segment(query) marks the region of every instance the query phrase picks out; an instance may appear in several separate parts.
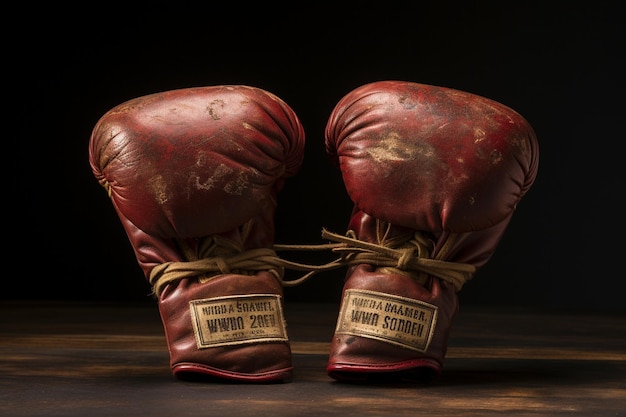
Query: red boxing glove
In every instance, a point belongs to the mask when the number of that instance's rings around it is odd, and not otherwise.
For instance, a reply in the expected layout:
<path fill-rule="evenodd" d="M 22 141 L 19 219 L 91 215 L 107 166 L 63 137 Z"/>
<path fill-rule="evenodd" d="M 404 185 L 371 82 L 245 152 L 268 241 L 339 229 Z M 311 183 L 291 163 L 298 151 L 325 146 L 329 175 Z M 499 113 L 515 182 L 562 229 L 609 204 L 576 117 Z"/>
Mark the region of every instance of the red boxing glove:
<path fill-rule="evenodd" d="M 538 169 L 538 145 L 534 131 L 524 118 L 508 107 L 483 97 L 447 88 L 397 81 L 383 81 L 365 85 L 349 93 L 336 106 L 326 126 L 326 150 L 340 167 L 346 190 L 354 204 L 346 238 L 342 239 L 352 250 L 342 295 L 342 302 L 327 368 L 328 375 L 339 381 L 390 379 L 425 382 L 439 375 L 443 365 L 450 328 L 458 309 L 458 292 L 466 280 L 490 259 L 504 232 L 519 201 L 532 185 Z"/>
<path fill-rule="evenodd" d="M 305 136 L 300 121 L 288 105 L 269 92 L 246 86 L 215 86 L 168 91 L 137 98 L 113 108 L 99 120 L 92 133 L 89 152 L 90 162 L 96 178 L 107 189 L 145 276 L 153 286 L 164 328 L 173 374 L 180 379 L 214 378 L 250 382 L 289 381 L 293 372 L 290 346 L 283 311 L 282 268 L 273 266 L 274 220 L 277 194 L 287 178 L 299 170 L 303 156 Z"/>

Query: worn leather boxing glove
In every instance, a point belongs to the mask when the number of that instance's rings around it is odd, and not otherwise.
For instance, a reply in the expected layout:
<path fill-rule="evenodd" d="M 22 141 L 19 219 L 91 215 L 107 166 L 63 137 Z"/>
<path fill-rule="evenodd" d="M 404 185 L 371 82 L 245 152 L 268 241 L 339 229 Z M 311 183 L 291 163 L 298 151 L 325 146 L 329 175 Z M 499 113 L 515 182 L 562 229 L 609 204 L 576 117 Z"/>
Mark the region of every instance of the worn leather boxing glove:
<path fill-rule="evenodd" d="M 302 161 L 305 137 L 300 121 L 290 107 L 276 96 L 260 89 L 247 86 L 210 86 L 169 91 L 136 98 L 111 109 L 97 123 L 90 138 L 89 158 L 94 175 L 107 190 L 145 276 L 153 286 L 164 328 L 173 373 L 178 379 L 227 380 L 250 382 L 287 382 L 292 378 L 293 367 L 283 308 L 282 269 L 273 250 L 276 198 L 286 179 L 298 171 Z"/>
<path fill-rule="evenodd" d="M 327 367 L 328 376 L 340 381 L 387 379 L 426 382 L 440 375 L 446 353 L 449 333 L 459 305 L 457 292 L 491 257 L 508 225 L 517 204 L 532 185 L 538 169 L 538 144 L 534 131 L 526 120 L 513 110 L 497 102 L 469 93 L 447 88 L 400 81 L 383 81 L 364 85 L 347 94 L 334 108 L 326 127 L 326 150 L 339 166 L 346 189 L 354 204 L 346 236 L 340 237 L 327 232 L 322 235 L 344 243 L 345 261 L 349 265 L 343 289 L 340 309 Z"/>

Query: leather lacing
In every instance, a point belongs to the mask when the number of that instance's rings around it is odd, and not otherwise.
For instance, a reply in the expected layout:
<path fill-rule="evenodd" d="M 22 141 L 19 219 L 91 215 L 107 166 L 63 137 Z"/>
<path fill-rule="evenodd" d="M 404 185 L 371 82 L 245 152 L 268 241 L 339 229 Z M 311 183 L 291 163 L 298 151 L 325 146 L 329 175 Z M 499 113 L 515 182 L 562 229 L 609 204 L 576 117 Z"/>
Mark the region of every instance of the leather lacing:
<path fill-rule="evenodd" d="M 233 249 L 235 242 L 218 236 L 212 236 L 204 241 L 210 243 L 209 250 L 205 252 L 208 256 L 199 259 L 182 262 L 168 262 L 155 266 L 151 271 L 149 281 L 153 288 L 153 293 L 158 297 L 166 285 L 183 279 L 197 277 L 199 282 L 205 282 L 224 274 L 253 275 L 260 271 L 270 272 L 284 286 L 294 286 L 303 282 L 318 272 L 339 268 L 343 266 L 338 260 L 322 265 L 312 265 L 295 262 L 279 257 L 274 249 L 268 248 L 259 248 L 245 251 L 236 249 L 229 255 L 216 256 L 214 253 L 227 248 Z M 313 245 L 309 247 L 302 245 L 275 245 L 281 246 L 283 250 L 329 250 L 336 246 L 334 243 L 325 245 Z M 285 269 L 301 271 L 308 271 L 305 275 L 297 279 L 291 280 L 284 280 Z M 183 242 L 179 242 L 182 247 L 187 245 Z"/>
<path fill-rule="evenodd" d="M 380 270 L 392 273 L 408 275 L 424 285 L 429 276 L 434 276 L 449 282 L 453 284 L 457 292 L 461 290 L 466 281 L 472 278 L 476 270 L 475 266 L 470 264 L 444 261 L 457 235 L 451 234 L 434 258 L 430 258 L 432 250 L 432 242 L 420 232 L 413 232 L 410 237 L 400 236 L 393 239 L 381 238 L 378 244 L 366 242 L 356 239 L 354 231 L 350 230 L 343 236 L 323 230 L 321 237 L 341 243 L 333 248 L 333 252 L 340 254 L 340 258 L 336 261 L 344 266 L 352 266 L 360 264 L 366 264 L 375 265 Z"/>
<path fill-rule="evenodd" d="M 166 285 L 185 279 L 196 277 L 201 283 L 225 274 L 253 275 L 260 271 L 267 271 L 273 274 L 282 286 L 289 287 L 299 285 L 317 273 L 360 264 L 370 264 L 386 271 L 408 275 L 422 283 L 431 275 L 452 283 L 457 291 L 474 275 L 475 267 L 470 264 L 442 261 L 453 244 L 453 234 L 447 241 L 434 259 L 430 258 L 432 243 L 419 232 L 414 232 L 412 236 L 389 239 L 382 235 L 378 245 L 356 239 L 354 232 L 349 230 L 345 236 L 330 232 L 324 229 L 321 237 L 336 243 L 313 245 L 275 245 L 271 248 L 263 248 L 244 250 L 240 243 L 217 235 L 206 238 L 198 251 L 192 251 L 185 241 L 178 242 L 188 262 L 168 262 L 155 266 L 150 273 L 149 281 L 153 288 L 153 292 L 158 298 Z M 277 251 L 331 251 L 340 257 L 328 263 L 317 265 L 294 262 L 277 255 Z M 291 280 L 284 280 L 286 269 L 307 272 L 302 277 Z M 244 225 L 242 232 L 244 236 L 251 225 Z"/>

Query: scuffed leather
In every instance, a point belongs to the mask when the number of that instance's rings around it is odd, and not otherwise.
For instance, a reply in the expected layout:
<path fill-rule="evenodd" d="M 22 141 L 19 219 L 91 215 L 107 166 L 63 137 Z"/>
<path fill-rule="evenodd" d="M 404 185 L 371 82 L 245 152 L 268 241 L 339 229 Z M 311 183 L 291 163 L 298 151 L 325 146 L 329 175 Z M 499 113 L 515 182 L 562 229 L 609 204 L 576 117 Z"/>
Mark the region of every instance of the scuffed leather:
<path fill-rule="evenodd" d="M 538 168 L 538 145 L 534 131 L 523 117 L 508 107 L 496 102 L 473 94 L 447 88 L 400 81 L 384 81 L 365 85 L 351 92 L 340 101 L 331 114 L 326 129 L 326 148 L 329 155 L 340 167 L 346 190 L 357 206 L 366 213 L 394 224 L 430 231 L 462 232 L 480 230 L 498 223 L 509 216 L 533 182 Z"/>
<path fill-rule="evenodd" d="M 222 296 L 246 294 L 277 294 L 282 297 L 282 288 L 274 276 L 267 272 L 260 272 L 252 276 L 243 276 L 235 274 L 225 274 L 205 283 L 199 283 L 192 280 L 183 280 L 177 285 L 169 285 L 159 299 L 159 308 L 165 331 L 173 374 L 182 379 L 197 379 L 199 374 L 242 381 L 255 382 L 288 381 L 292 378 L 293 367 L 289 342 L 255 343 L 243 345 L 214 347 L 205 349 L 198 349 L 191 324 L 189 301 Z M 284 320 L 284 315 L 279 318 Z"/>
<path fill-rule="evenodd" d="M 491 259 L 518 203 L 532 185 L 537 174 L 539 151 L 534 130 L 521 115 L 500 103 L 469 93 L 447 88 L 402 81 L 383 81 L 364 85 L 347 94 L 333 110 L 326 128 L 326 150 L 332 161 L 340 168 L 346 189 L 355 206 L 348 227 L 361 240 L 382 245 L 377 230 L 381 222 L 390 225 L 388 238 L 414 231 L 428 237 L 432 243 L 431 258 L 474 265 L 478 269 Z M 349 268 L 343 288 L 342 303 L 348 290 L 364 290 L 410 298 L 436 306 L 438 315 L 431 341 L 426 351 L 419 352 L 369 337 L 336 333 L 331 343 L 327 372 L 332 378 L 342 381 L 355 381 L 388 379 L 418 381 L 429 381 L 441 374 L 450 331 L 459 306 L 456 290 L 450 283 L 432 276 L 420 281 L 407 274 L 366 264 Z M 445 257 L 440 252 L 449 240 L 455 243 L 445 247 Z"/>
<path fill-rule="evenodd" d="M 300 121 L 289 106 L 273 94 L 257 88 L 233 85 L 202 87 L 167 91 L 133 99 L 110 110 L 96 123 L 90 140 L 89 159 L 94 175 L 109 192 L 112 202 L 134 250 L 137 260 L 147 279 L 155 266 L 168 262 L 186 262 L 202 256 L 199 249 L 204 241 L 214 235 L 220 235 L 240 244 L 242 250 L 273 247 L 274 239 L 274 218 L 278 194 L 287 178 L 296 174 L 302 164 L 305 137 Z M 276 277 L 268 272 L 244 273 L 230 272 L 205 282 L 195 279 L 184 279 L 166 286 L 158 301 L 170 355 L 172 370 L 177 377 L 191 379 L 204 376 L 247 382 L 287 381 L 292 376 L 290 342 L 260 343 L 202 349 L 197 349 L 189 316 L 189 301 L 229 295 L 272 294 L 283 297 L 282 287 Z M 243 235 L 243 224 L 252 224 L 252 228 Z M 186 253 L 181 247 L 181 241 L 190 249 Z"/>

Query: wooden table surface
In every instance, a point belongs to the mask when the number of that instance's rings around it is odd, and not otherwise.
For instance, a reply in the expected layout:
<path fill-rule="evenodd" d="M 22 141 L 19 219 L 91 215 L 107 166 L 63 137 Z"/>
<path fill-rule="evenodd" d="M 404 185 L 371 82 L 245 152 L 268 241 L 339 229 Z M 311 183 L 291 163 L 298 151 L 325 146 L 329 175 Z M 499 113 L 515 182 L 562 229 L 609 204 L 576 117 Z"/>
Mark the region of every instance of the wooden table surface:
<path fill-rule="evenodd" d="M 167 349 L 156 305 L 4 301 L 0 307 L 0 416 L 92 417 L 105 416 L 315 416 L 330 415 L 353 416 L 551 416 L 626 416 L 626 313 L 537 312 L 530 309 L 472 308 L 462 306 L 453 328 L 443 375 L 432 384 L 354 385 L 335 382 L 325 374 L 325 367 L 338 306 L 319 303 L 286 304 L 286 315 L 294 357 L 295 374 L 292 383 L 264 385 L 184 382 L 176 380 L 170 373 Z"/>

